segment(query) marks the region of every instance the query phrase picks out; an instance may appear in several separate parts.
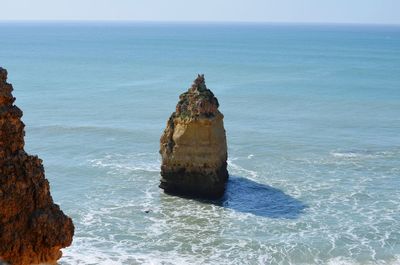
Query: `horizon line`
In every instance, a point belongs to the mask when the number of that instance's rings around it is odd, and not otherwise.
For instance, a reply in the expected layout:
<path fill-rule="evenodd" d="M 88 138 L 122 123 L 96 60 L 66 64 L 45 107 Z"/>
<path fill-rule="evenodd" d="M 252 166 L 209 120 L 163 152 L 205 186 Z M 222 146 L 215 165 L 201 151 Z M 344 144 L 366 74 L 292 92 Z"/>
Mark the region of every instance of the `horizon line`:
<path fill-rule="evenodd" d="M 0 23 L 40 23 L 149 23 L 192 24 L 263 24 L 290 25 L 335 25 L 374 26 L 400 26 L 400 23 L 392 23 L 370 22 L 331 22 L 309 21 L 310 22 L 302 21 L 250 21 L 228 20 L 224 21 L 216 20 L 208 20 L 210 21 L 202 20 L 134 20 L 129 19 L 125 20 L 115 19 L 68 19 L 63 20 L 61 19 L 0 19 Z"/>

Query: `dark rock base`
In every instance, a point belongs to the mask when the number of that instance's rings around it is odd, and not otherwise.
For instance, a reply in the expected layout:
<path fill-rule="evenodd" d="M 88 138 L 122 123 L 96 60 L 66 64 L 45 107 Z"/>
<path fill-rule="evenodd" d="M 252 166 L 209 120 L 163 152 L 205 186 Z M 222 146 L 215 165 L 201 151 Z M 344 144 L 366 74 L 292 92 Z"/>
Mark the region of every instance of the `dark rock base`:
<path fill-rule="evenodd" d="M 168 170 L 162 167 L 161 176 L 162 176 L 159 187 L 163 189 L 165 193 L 173 195 L 188 197 L 208 199 L 216 199 L 220 198 L 224 195 L 226 183 L 228 179 L 227 163 L 225 162 L 218 170 L 211 172 L 197 171 L 187 171 L 184 167 L 177 170 Z"/>

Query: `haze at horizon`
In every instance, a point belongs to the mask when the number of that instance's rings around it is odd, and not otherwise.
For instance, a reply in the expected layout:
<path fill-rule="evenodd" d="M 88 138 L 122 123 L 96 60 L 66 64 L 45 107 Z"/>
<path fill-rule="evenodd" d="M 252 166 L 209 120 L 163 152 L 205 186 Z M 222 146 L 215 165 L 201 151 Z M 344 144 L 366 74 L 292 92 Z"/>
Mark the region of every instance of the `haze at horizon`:
<path fill-rule="evenodd" d="M 4 0 L 1 5 L 2 9 L 0 16 L 0 21 L 9 20 L 80 20 L 131 21 L 206 22 L 256 22 L 301 23 L 349 23 L 372 24 L 400 24 L 400 17 L 397 12 L 400 8 L 400 1 L 390 0 L 375 1 L 371 0 L 355 0 L 351 1 L 341 0 L 329 0 L 325 1 L 311 0 L 285 0 L 281 1 L 261 0 L 244 1 L 240 0 L 221 0 L 217 1 L 205 0 L 200 2 L 177 0 L 166 1 L 158 0 L 139 1 L 119 0 L 114 1 L 106 0 L 88 0 L 84 1 L 72 0 L 39 0 L 35 1 L 25 0 Z"/>

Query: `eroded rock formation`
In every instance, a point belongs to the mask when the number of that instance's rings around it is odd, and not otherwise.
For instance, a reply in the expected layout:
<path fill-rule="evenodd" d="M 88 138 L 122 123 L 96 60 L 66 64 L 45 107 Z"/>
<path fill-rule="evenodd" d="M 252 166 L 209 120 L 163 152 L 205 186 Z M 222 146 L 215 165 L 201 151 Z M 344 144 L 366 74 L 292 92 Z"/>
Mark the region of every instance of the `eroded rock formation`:
<path fill-rule="evenodd" d="M 180 95 L 176 110 L 170 117 L 167 123 L 167 126 L 160 140 L 160 153 L 162 157 L 161 176 L 162 176 L 160 186 L 164 191 L 168 193 L 185 195 L 208 198 L 216 198 L 222 196 L 225 190 L 225 185 L 228 178 L 227 163 L 227 145 L 222 113 L 218 110 L 219 104 L 217 99 L 211 91 L 205 85 L 204 75 L 199 75 L 190 89 L 186 92 Z"/>
<path fill-rule="evenodd" d="M 30 156 L 24 150 L 24 125 L 21 120 L 22 112 L 17 106 L 13 105 L 15 99 L 12 95 L 12 85 L 7 83 L 7 71 L 0 67 L 0 264 L 6 262 L 12 265 L 24 265 L 45 263 L 54 265 L 61 256 L 60 249 L 71 245 L 74 229 L 72 220 L 61 211 L 58 205 L 54 204 L 49 189 L 49 183 L 45 178 L 42 162 L 37 156 Z"/>

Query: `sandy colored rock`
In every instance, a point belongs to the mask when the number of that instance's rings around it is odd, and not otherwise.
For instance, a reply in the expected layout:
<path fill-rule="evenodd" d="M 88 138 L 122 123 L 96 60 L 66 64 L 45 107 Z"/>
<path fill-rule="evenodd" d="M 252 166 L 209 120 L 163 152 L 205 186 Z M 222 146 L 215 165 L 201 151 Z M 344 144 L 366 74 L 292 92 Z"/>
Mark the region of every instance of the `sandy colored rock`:
<path fill-rule="evenodd" d="M 160 153 L 162 157 L 161 176 L 162 176 L 160 186 L 165 192 L 169 193 L 208 198 L 216 198 L 223 195 L 228 177 L 227 164 L 227 145 L 222 113 L 218 110 L 219 104 L 217 99 L 211 91 L 205 85 L 204 75 L 199 75 L 189 90 L 181 95 L 175 111 L 170 117 L 165 130 L 160 139 Z"/>
<path fill-rule="evenodd" d="M 6 262 L 12 265 L 24 265 L 45 263 L 50 264 L 55 264 L 62 254 L 60 249 L 71 245 L 74 229 L 72 220 L 61 211 L 58 205 L 54 204 L 50 192 L 49 183 L 45 177 L 42 162 L 37 156 L 30 156 L 24 150 L 24 125 L 21 120 L 22 112 L 17 106 L 13 105 L 15 99 L 12 95 L 12 85 L 7 83 L 7 71 L 0 67 L 0 264 Z"/>

